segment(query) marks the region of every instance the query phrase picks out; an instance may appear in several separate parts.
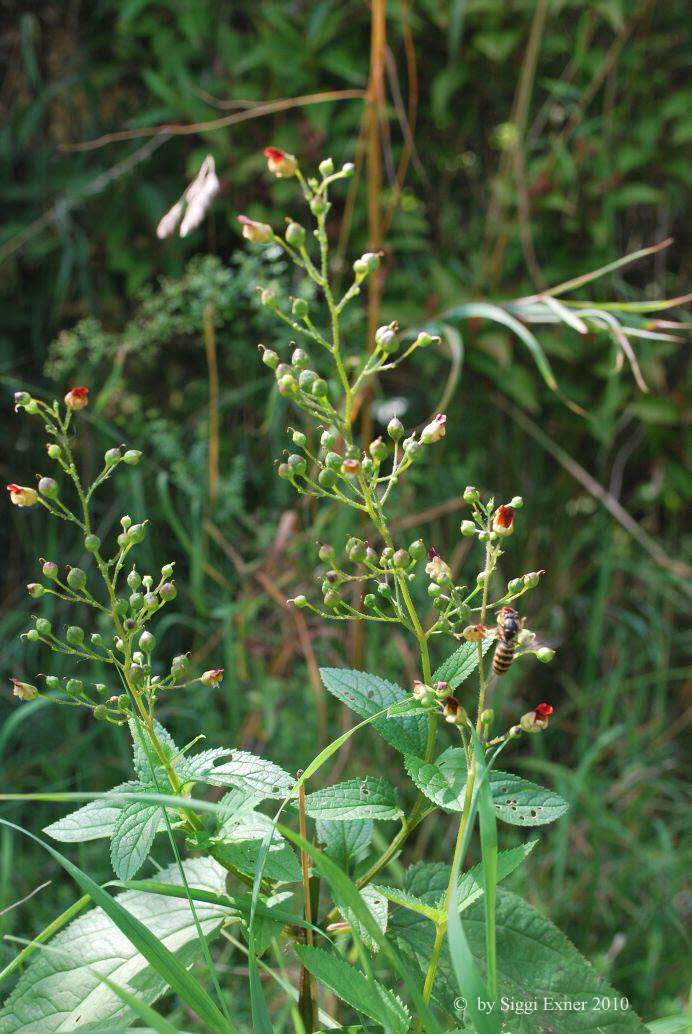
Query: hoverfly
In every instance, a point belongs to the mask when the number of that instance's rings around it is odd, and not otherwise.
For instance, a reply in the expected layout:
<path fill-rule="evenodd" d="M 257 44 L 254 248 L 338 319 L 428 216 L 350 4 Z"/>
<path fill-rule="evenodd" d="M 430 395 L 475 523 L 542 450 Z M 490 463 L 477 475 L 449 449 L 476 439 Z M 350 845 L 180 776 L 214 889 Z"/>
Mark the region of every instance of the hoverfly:
<path fill-rule="evenodd" d="M 518 637 L 523 627 L 523 621 L 516 610 L 509 606 L 505 606 L 498 612 L 497 619 L 496 642 L 492 665 L 493 671 L 496 675 L 500 676 L 507 672 L 515 655 Z"/>

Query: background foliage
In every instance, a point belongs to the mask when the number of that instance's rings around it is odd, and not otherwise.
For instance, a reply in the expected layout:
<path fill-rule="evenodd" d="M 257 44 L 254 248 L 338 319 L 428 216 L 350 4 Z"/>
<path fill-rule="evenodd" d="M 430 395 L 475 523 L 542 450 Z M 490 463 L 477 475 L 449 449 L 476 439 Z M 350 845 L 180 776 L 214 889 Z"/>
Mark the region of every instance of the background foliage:
<path fill-rule="evenodd" d="M 202 723 L 209 741 L 265 750 L 285 767 L 309 760 L 322 736 L 351 720 L 316 687 L 314 664 L 358 661 L 400 681 L 415 676 L 405 641 L 365 641 L 290 615 L 280 601 L 311 585 L 307 514 L 271 470 L 283 446 L 283 407 L 255 353 L 269 329 L 251 286 L 284 270 L 280 256 L 248 257 L 238 247 L 235 212 L 267 219 L 273 208 L 260 150 L 270 140 L 312 161 L 326 151 L 342 162 L 357 154 L 362 99 L 305 105 L 257 118 L 247 104 L 367 86 L 370 8 L 360 3 L 101 2 L 17 4 L 3 21 L 0 154 L 4 227 L 0 238 L 2 478 L 28 482 L 44 461 L 25 424 L 11 419 L 11 392 L 20 387 L 62 394 L 75 381 L 93 386 L 87 466 L 110 444 L 146 445 L 147 465 L 130 472 L 126 496 L 101 513 L 101 535 L 125 512 L 151 518 L 150 563 L 176 559 L 186 623 L 159 627 L 159 635 L 232 672 L 211 706 L 207 690 L 176 699 L 165 716 L 173 731 Z M 636 341 L 647 394 L 616 364 L 617 350 L 608 336 L 547 328 L 539 333 L 565 394 L 587 409 L 581 418 L 546 391 L 521 347 L 496 326 L 478 320 L 463 327 L 461 374 L 448 410 L 448 434 L 431 475 L 403 503 L 399 521 L 461 566 L 456 500 L 465 483 L 527 500 L 517 536 L 525 570 L 546 568 L 531 623 L 559 645 L 559 664 L 535 673 L 531 686 L 511 675 L 494 703 L 507 722 L 540 697 L 556 705 L 558 719 L 521 765 L 526 774 L 546 772 L 573 807 L 529 860 L 528 898 L 556 921 L 647 1019 L 677 1011 L 684 989 L 685 821 L 681 739 L 689 699 L 682 559 L 690 540 L 683 521 L 691 484 L 684 466 L 685 346 L 677 341 Z M 387 239 L 387 273 L 380 322 L 395 318 L 405 325 L 470 299 L 528 294 L 671 235 L 675 245 L 588 288 L 581 296 L 624 300 L 682 295 L 688 273 L 684 211 L 689 195 L 686 4 L 653 2 L 422 2 L 389 4 L 383 209 L 396 199 L 392 175 L 402 151 L 402 125 L 416 100 L 415 150 Z M 0 701 L 1 785 L 18 791 L 98 789 L 119 781 L 129 748 L 121 735 L 67 711 L 13 703 Z M 36 557 L 64 555 L 68 545 L 38 516 L 13 511 L 3 523 L 0 619 L 2 682 L 12 673 L 33 678 L 47 658 L 16 639 L 31 610 L 23 586 L 34 577 Z M 46 858 L 0 833 L 0 901 L 9 904 L 49 879 L 52 887 L 0 917 L 3 933 L 31 934 L 73 899 L 74 889 Z M 214 154 L 223 186 L 211 218 L 187 240 L 157 241 L 155 225 L 208 151 Z M 424 354 L 414 372 L 382 383 L 382 397 L 402 398 L 413 423 L 429 414 L 448 372 L 441 355 Z M 218 484 L 208 477 L 210 339 L 202 331 L 204 308 L 213 313 L 220 383 Z M 242 113 L 255 117 L 216 129 L 108 141 L 86 151 L 72 146 L 118 130 L 200 123 Z M 653 556 L 575 478 L 578 466 L 589 472 L 656 542 Z M 369 240 L 364 202 L 339 215 L 342 244 L 357 253 Z M 381 774 L 386 764 L 368 736 L 350 741 L 349 768 Z M 36 830 L 56 816 L 53 805 L 6 808 L 7 816 Z M 443 830 L 424 824 L 408 858 L 434 858 Z M 74 858 L 98 878 L 100 862 L 88 844 Z M 329 538 L 336 542 L 351 529 L 330 522 Z"/>

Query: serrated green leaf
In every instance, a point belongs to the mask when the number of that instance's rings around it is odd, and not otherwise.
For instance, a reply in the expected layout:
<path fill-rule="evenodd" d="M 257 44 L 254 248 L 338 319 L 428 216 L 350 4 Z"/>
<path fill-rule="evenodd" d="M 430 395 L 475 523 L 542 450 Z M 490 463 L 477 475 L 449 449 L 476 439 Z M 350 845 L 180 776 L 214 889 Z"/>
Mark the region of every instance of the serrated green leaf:
<path fill-rule="evenodd" d="M 303 964 L 315 977 L 321 983 L 353 1008 L 369 1017 L 394 1034 L 404 1034 L 408 1030 L 410 1019 L 405 1007 L 396 996 L 377 981 L 368 977 L 336 955 L 323 950 L 305 945 L 296 945 L 296 951 Z"/>
<path fill-rule="evenodd" d="M 382 885 L 373 885 L 378 892 L 384 896 L 393 904 L 399 905 L 436 923 L 445 918 L 444 914 L 440 909 L 427 904 L 406 890 Z"/>
<path fill-rule="evenodd" d="M 493 771 L 490 774 L 490 786 L 495 810 L 498 818 L 513 825 L 534 826 L 546 824 L 556 820 L 568 810 L 569 805 L 561 796 L 556 793 L 513 774 Z"/>
<path fill-rule="evenodd" d="M 458 885 L 458 897 L 460 910 L 464 910 L 472 905 L 483 893 L 483 875 L 482 864 L 480 863 L 461 875 Z M 511 849 L 499 852 L 497 867 L 497 882 L 503 880 L 520 866 L 533 850 L 538 842 L 536 839 Z"/>
<path fill-rule="evenodd" d="M 183 784 L 201 782 L 205 783 L 209 781 L 208 777 L 215 772 L 215 765 L 218 760 L 233 753 L 229 748 L 213 748 L 191 756 L 182 756 L 174 762 L 174 766 Z"/>
<path fill-rule="evenodd" d="M 149 785 L 159 785 L 164 791 L 168 788 L 169 782 L 165 769 L 151 742 L 147 730 L 139 718 L 131 718 L 128 722 L 133 741 L 133 764 L 137 775 L 142 782 Z M 175 742 L 167 731 L 158 721 L 154 720 L 154 728 L 164 753 L 168 761 L 178 756 L 179 752 Z"/>
<path fill-rule="evenodd" d="M 369 884 L 359 891 L 362 899 L 381 932 L 386 933 L 389 915 L 388 901 L 385 895 L 381 894 L 378 889 Z M 379 950 L 379 943 L 371 936 L 369 931 L 348 906 L 339 901 L 338 894 L 334 896 L 345 920 L 349 923 L 360 939 L 374 954 Z"/>
<path fill-rule="evenodd" d="M 296 780 L 274 763 L 248 752 L 237 750 L 228 751 L 230 757 L 224 764 L 209 768 L 204 778 L 204 782 L 217 786 L 233 786 L 258 799 L 283 799 L 290 793 Z"/>
<path fill-rule="evenodd" d="M 110 849 L 110 856 L 114 871 L 120 880 L 127 880 L 133 878 L 145 862 L 161 823 L 162 809 L 155 805 L 146 804 L 130 800 L 120 812 L 112 833 Z"/>
<path fill-rule="evenodd" d="M 324 684 L 328 691 L 363 718 L 369 718 L 382 709 L 411 698 L 402 688 L 377 676 L 362 671 L 333 668 L 321 668 L 320 673 Z M 401 753 L 424 753 L 427 735 L 427 718 L 423 713 L 403 716 L 391 717 L 382 716 L 371 725 L 382 738 Z"/>
<path fill-rule="evenodd" d="M 363 818 L 369 818 L 381 820 L 392 820 L 402 817 L 403 813 L 399 805 L 396 790 L 385 778 L 367 776 L 361 779 L 348 780 L 313 792 L 306 797 L 306 810 L 308 815 L 324 821 Z"/>
<path fill-rule="evenodd" d="M 235 835 L 226 835 L 224 841 L 214 850 L 216 856 L 244 873 L 254 876 L 260 856 L 262 841 L 268 827 L 255 821 L 235 831 Z M 300 881 L 302 874 L 299 861 L 293 849 L 275 833 L 275 838 L 270 847 L 265 861 L 264 874 L 268 879 L 288 883 Z M 266 816 L 253 815 L 253 820 L 264 819 L 271 826 L 273 822 Z"/>
<path fill-rule="evenodd" d="M 575 1031 L 612 1032 L 616 1034 L 645 1034 L 646 1028 L 632 1011 L 598 1009 L 593 1006 L 599 998 L 620 999 L 618 995 L 593 969 L 561 931 L 520 897 L 502 889 L 498 894 L 496 915 L 498 984 L 500 1004 L 503 996 L 510 1001 L 530 1003 L 535 1010 L 522 1016 L 506 1012 L 508 1024 L 503 1028 L 515 1034 L 534 1034 L 537 1030 L 548 1029 L 557 1034 L 571 1034 Z M 482 902 L 478 902 L 466 914 L 464 925 L 471 951 L 479 967 L 485 966 L 485 928 Z M 567 1008 L 558 1010 L 557 1003 Z"/>
<path fill-rule="evenodd" d="M 119 792 L 136 792 L 145 788 L 140 782 L 131 781 L 116 786 L 99 800 L 93 801 L 45 827 L 42 831 L 58 841 L 68 843 L 85 842 L 111 836 L 124 805 L 124 801 L 109 801 L 109 794 L 115 794 Z"/>
<path fill-rule="evenodd" d="M 432 676 L 433 683 L 440 681 L 448 682 L 450 688 L 455 689 L 464 682 L 473 671 L 478 667 L 479 659 L 477 643 L 469 642 L 463 642 L 456 651 L 441 664 Z M 484 656 L 493 644 L 493 639 L 484 639 L 481 644 Z"/>
<path fill-rule="evenodd" d="M 136 1018 L 116 994 L 105 986 L 98 974 L 104 974 L 117 984 L 127 986 L 147 1004 L 153 1003 L 167 988 L 166 983 L 102 909 L 96 908 L 75 920 L 50 941 L 52 951 L 36 955 L 23 973 L 0 1013 L 0 1034 L 33 1034 L 72 1029 L 76 1026 L 114 1023 L 125 1024 Z M 113 900 L 143 924 L 185 966 L 199 953 L 196 928 L 189 903 L 185 898 L 175 899 L 134 891 L 125 891 Z M 189 885 L 220 894 L 224 892 L 226 872 L 210 858 L 199 858 L 182 863 Z M 195 906 L 203 933 L 209 937 L 229 911 L 218 905 L 201 903 Z M 157 876 L 158 881 L 180 886 L 182 882 L 178 865 L 173 864 Z"/>
<path fill-rule="evenodd" d="M 566 812 L 568 804 L 562 797 L 553 791 L 539 786 L 516 775 L 492 770 L 490 774 L 490 790 L 497 818 L 514 825 L 535 826 L 552 822 Z M 449 811 L 462 811 L 464 804 L 466 781 L 466 757 L 462 748 L 451 747 L 446 750 L 432 763 L 415 756 L 406 756 L 404 760 L 406 770 L 417 787 L 434 803 Z"/>
<path fill-rule="evenodd" d="M 371 819 L 360 819 L 333 821 L 324 821 L 318 817 L 316 823 L 316 830 L 318 841 L 323 844 L 325 853 L 341 867 L 347 873 L 351 866 L 361 860 L 366 854 L 372 839 L 373 829 L 373 823 Z"/>

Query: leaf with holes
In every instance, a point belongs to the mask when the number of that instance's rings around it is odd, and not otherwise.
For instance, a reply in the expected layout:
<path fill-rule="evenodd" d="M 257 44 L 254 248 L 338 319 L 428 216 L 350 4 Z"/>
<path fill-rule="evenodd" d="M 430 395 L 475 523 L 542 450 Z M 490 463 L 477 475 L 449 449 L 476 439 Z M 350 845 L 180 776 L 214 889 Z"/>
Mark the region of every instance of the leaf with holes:
<path fill-rule="evenodd" d="M 402 817 L 403 813 L 399 805 L 395 788 L 384 778 L 367 776 L 361 779 L 350 780 L 321 789 L 307 795 L 306 802 L 307 814 L 325 821 L 348 819 L 369 818 L 383 820 L 394 820 Z"/>
<path fill-rule="evenodd" d="M 467 775 L 467 768 L 465 754 L 462 748 L 449 748 L 433 762 L 426 762 L 420 757 L 412 755 L 405 755 L 404 762 L 407 772 L 417 787 L 436 805 L 450 811 L 459 811 L 463 810 Z"/>
<path fill-rule="evenodd" d="M 369 718 L 383 709 L 412 698 L 401 687 L 376 676 L 362 671 L 332 668 L 321 668 L 320 673 L 326 689 L 362 718 Z M 424 753 L 427 734 L 427 717 L 422 713 L 391 717 L 382 716 L 371 724 L 382 738 L 401 753 Z"/>
<path fill-rule="evenodd" d="M 259 799 L 282 799 L 289 795 L 295 783 L 295 779 L 274 763 L 245 751 L 233 750 L 228 752 L 229 759 L 223 764 L 215 766 L 209 766 L 202 781 L 215 786 L 233 786 Z"/>
<path fill-rule="evenodd" d="M 546 824 L 556 820 L 568 810 L 569 804 L 558 794 L 513 774 L 492 771 L 490 775 L 490 784 L 494 807 L 498 818 L 513 825 L 534 826 Z"/>
<path fill-rule="evenodd" d="M 372 839 L 373 831 L 373 823 L 371 819 L 360 819 L 333 821 L 324 821 L 317 817 L 316 828 L 318 842 L 324 844 L 324 852 L 346 872 L 366 855 Z"/>
<path fill-rule="evenodd" d="M 387 931 L 389 909 L 386 895 L 381 894 L 378 889 L 369 884 L 360 890 L 360 896 L 383 934 Z M 379 950 L 379 945 L 349 907 L 340 901 L 337 892 L 335 899 L 344 918 L 362 941 L 374 954 Z"/>
<path fill-rule="evenodd" d="M 366 977 L 362 972 L 336 955 L 320 949 L 304 945 L 296 945 L 295 949 L 304 966 L 315 976 L 318 981 L 357 1011 L 371 1018 L 393 1034 L 404 1034 L 408 1030 L 410 1019 L 405 1007 L 396 996 L 377 981 L 370 977 Z"/>
<path fill-rule="evenodd" d="M 432 677 L 433 683 L 440 681 L 448 682 L 450 688 L 455 689 L 464 682 L 473 671 L 478 667 L 479 661 L 478 647 L 476 642 L 463 642 L 456 651 L 441 664 Z M 493 639 L 484 639 L 481 644 L 484 656 L 493 643 Z"/>

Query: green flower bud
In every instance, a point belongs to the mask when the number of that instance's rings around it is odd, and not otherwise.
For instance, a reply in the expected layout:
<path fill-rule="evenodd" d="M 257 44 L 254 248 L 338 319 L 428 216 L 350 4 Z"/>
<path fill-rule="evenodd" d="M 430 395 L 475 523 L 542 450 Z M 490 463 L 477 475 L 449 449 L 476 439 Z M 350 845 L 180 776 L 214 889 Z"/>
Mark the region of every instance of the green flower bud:
<path fill-rule="evenodd" d="M 169 563 L 164 565 L 161 569 L 161 574 L 162 578 L 166 579 L 170 579 L 173 575 L 174 568 L 174 564 Z"/>
<path fill-rule="evenodd" d="M 144 631 L 139 638 L 139 646 L 146 654 L 150 654 L 154 650 L 156 643 L 155 637 L 148 631 Z"/>
<path fill-rule="evenodd" d="M 469 520 L 465 520 L 461 522 L 460 529 L 462 536 L 468 537 L 473 536 L 476 532 L 476 527 L 473 521 Z"/>
<path fill-rule="evenodd" d="M 298 381 L 299 387 L 306 392 L 310 392 L 315 383 L 319 378 L 316 372 L 311 369 L 306 369 L 301 371 Z"/>
<path fill-rule="evenodd" d="M 433 582 L 429 584 L 427 592 L 430 597 L 434 599 L 438 598 L 441 595 L 442 589 L 438 584 Z"/>
<path fill-rule="evenodd" d="M 441 339 L 439 336 L 434 336 L 424 331 L 417 336 L 417 337 L 414 343 L 416 348 L 424 348 L 428 347 L 434 343 L 439 343 Z"/>
<path fill-rule="evenodd" d="M 524 578 L 513 578 L 508 584 L 508 591 L 513 594 L 520 592 L 524 585 Z"/>
<path fill-rule="evenodd" d="M 307 464 L 305 458 L 298 454 L 291 454 L 288 458 L 287 462 L 294 475 L 299 476 L 305 476 L 307 469 Z"/>
<path fill-rule="evenodd" d="M 104 645 L 103 638 L 99 633 L 93 633 L 90 637 L 90 641 L 93 646 L 99 648 Z"/>
<path fill-rule="evenodd" d="M 273 309 L 278 308 L 278 299 L 273 288 L 268 287 L 261 290 L 260 297 L 261 304 L 265 307 Z"/>
<path fill-rule="evenodd" d="M 319 559 L 325 562 L 334 558 L 335 552 L 333 545 L 328 544 L 320 544 L 318 552 Z"/>
<path fill-rule="evenodd" d="M 528 588 L 534 588 L 538 586 L 540 580 L 540 576 L 542 572 L 531 572 L 524 575 L 523 580 L 524 586 Z"/>
<path fill-rule="evenodd" d="M 140 450 L 130 449 L 125 452 L 123 456 L 123 460 L 126 464 L 131 465 L 137 465 L 142 457 L 142 453 Z"/>
<path fill-rule="evenodd" d="M 385 599 L 391 599 L 393 595 L 392 590 L 389 584 L 385 582 L 380 582 L 377 586 L 377 591 L 378 595 Z"/>
<path fill-rule="evenodd" d="M 79 626 L 69 626 L 66 631 L 66 641 L 72 645 L 78 646 L 82 644 L 84 640 L 84 630 Z"/>
<path fill-rule="evenodd" d="M 305 448 L 307 444 L 307 436 L 302 432 L 296 430 L 292 432 L 292 440 L 293 444 L 300 448 Z"/>
<path fill-rule="evenodd" d="M 52 580 L 56 580 L 58 576 L 58 565 L 51 561 L 44 561 L 42 565 L 42 571 L 43 575 Z"/>
<path fill-rule="evenodd" d="M 132 632 L 136 628 L 137 622 L 133 618 L 127 617 L 123 622 L 123 627 L 126 632 Z"/>
<path fill-rule="evenodd" d="M 302 370 L 307 369 L 310 364 L 310 358 L 304 350 L 300 348 L 296 348 L 293 353 L 291 359 L 292 366 L 297 369 Z"/>
<path fill-rule="evenodd" d="M 173 582 L 165 582 L 159 590 L 160 598 L 166 602 L 172 602 L 177 596 L 177 589 Z"/>
<path fill-rule="evenodd" d="M 14 393 L 15 412 L 20 408 L 26 407 L 32 400 L 32 399 L 29 393 L 25 391 L 19 391 Z"/>
<path fill-rule="evenodd" d="M 342 463 L 342 457 L 338 454 L 334 452 L 328 452 L 324 459 L 324 466 L 333 470 L 340 470 Z"/>
<path fill-rule="evenodd" d="M 57 482 L 53 478 L 47 477 L 43 477 L 39 480 L 38 489 L 40 494 L 49 498 L 57 498 L 59 490 Z"/>
<path fill-rule="evenodd" d="M 84 541 L 85 547 L 89 552 L 95 553 L 99 548 L 101 544 L 101 541 L 99 537 L 93 534 L 90 534 L 86 536 Z"/>
<path fill-rule="evenodd" d="M 361 469 L 364 474 L 369 475 L 373 470 L 374 466 L 373 462 L 371 458 L 366 455 L 361 461 Z"/>
<path fill-rule="evenodd" d="M 108 709 L 104 704 L 100 704 L 95 707 L 93 711 L 93 715 L 95 720 L 106 720 L 108 717 Z"/>
<path fill-rule="evenodd" d="M 324 198 L 322 195 L 317 195 L 312 198 L 310 202 L 310 208 L 313 214 L 318 217 L 327 213 L 330 207 L 329 203 Z"/>
<path fill-rule="evenodd" d="M 537 650 L 535 654 L 538 660 L 543 663 L 550 663 L 553 659 L 555 655 L 555 650 L 548 647 L 542 647 Z"/>
<path fill-rule="evenodd" d="M 62 455 L 62 451 L 60 446 L 56 443 L 49 443 L 47 446 L 47 450 L 48 456 L 52 459 L 56 460 L 60 459 Z"/>
<path fill-rule="evenodd" d="M 26 639 L 31 642 L 35 642 L 39 641 L 39 632 L 35 629 L 29 629 L 25 634 Z"/>
<path fill-rule="evenodd" d="M 175 656 L 172 661 L 170 670 L 172 675 L 178 675 L 182 674 L 188 670 L 190 665 L 190 661 L 188 655 L 184 654 Z"/>
<path fill-rule="evenodd" d="M 378 438 L 371 442 L 368 448 L 368 450 L 372 458 L 377 462 L 382 462 L 387 456 L 389 452 L 389 448 L 380 436 Z"/>
<path fill-rule="evenodd" d="M 137 590 L 141 584 L 142 578 L 134 567 L 128 574 L 126 580 L 129 588 L 133 591 Z"/>
<path fill-rule="evenodd" d="M 84 685 L 82 681 L 78 679 L 71 678 L 67 682 L 65 686 L 66 693 L 70 696 L 79 696 L 83 693 Z"/>
<path fill-rule="evenodd" d="M 279 357 L 277 353 L 270 349 L 266 349 L 263 345 L 259 345 L 259 348 L 262 349 L 262 354 L 261 359 L 264 364 L 271 369 L 275 370 L 279 363 Z"/>
<path fill-rule="evenodd" d="M 150 592 L 144 595 L 144 606 L 148 609 L 153 609 L 159 606 L 159 598 L 154 592 Z"/>
<path fill-rule="evenodd" d="M 112 466 L 118 463 L 122 457 L 122 451 L 121 447 L 115 447 L 106 451 L 104 458 L 105 466 Z"/>
<path fill-rule="evenodd" d="M 47 636 L 51 634 L 52 630 L 52 624 L 47 618 L 38 618 L 36 621 L 36 630 L 40 636 Z"/>
<path fill-rule="evenodd" d="M 145 525 L 138 523 L 131 526 L 128 532 L 128 541 L 139 543 L 144 539 L 146 532 Z"/>
<path fill-rule="evenodd" d="M 328 428 L 322 432 L 320 442 L 322 447 L 329 450 L 334 448 L 338 440 L 338 431 L 334 428 Z"/>
<path fill-rule="evenodd" d="M 376 595 L 369 593 L 365 595 L 363 600 L 364 606 L 369 609 L 373 609 L 377 607 L 378 601 Z"/>
<path fill-rule="evenodd" d="M 417 561 L 425 557 L 426 553 L 425 545 L 422 539 L 418 539 L 409 545 L 409 552 L 414 561 Z"/>
<path fill-rule="evenodd" d="M 125 515 L 121 517 L 120 523 L 124 531 L 128 531 L 132 524 L 132 520 L 129 515 Z"/>
<path fill-rule="evenodd" d="M 326 381 L 320 378 L 319 378 L 312 384 L 311 394 L 316 397 L 326 397 L 328 393 L 328 385 Z"/>
<path fill-rule="evenodd" d="M 463 500 L 468 503 L 472 503 L 480 501 L 480 495 L 478 491 L 475 487 L 471 486 L 467 486 L 464 491 L 463 496 Z"/>
<path fill-rule="evenodd" d="M 292 305 L 292 312 L 295 317 L 299 319 L 304 319 L 308 316 L 309 310 L 309 304 L 304 298 L 294 298 Z"/>
<path fill-rule="evenodd" d="M 322 160 L 319 164 L 318 168 L 320 173 L 323 177 L 327 177 L 333 174 L 334 170 L 334 164 L 332 158 L 329 157 Z"/>
<path fill-rule="evenodd" d="M 306 237 L 306 231 L 304 227 L 298 223 L 294 222 L 290 222 L 287 226 L 285 233 L 286 242 L 293 247 L 297 247 L 299 248 L 305 243 Z"/>
<path fill-rule="evenodd" d="M 41 597 L 45 594 L 45 590 L 44 586 L 38 583 L 31 583 L 27 585 L 27 590 L 30 596 L 36 599 Z"/>
<path fill-rule="evenodd" d="M 117 704 L 120 710 L 126 712 L 131 709 L 131 705 L 130 700 L 128 695 L 124 694 L 117 697 Z"/>
<path fill-rule="evenodd" d="M 293 477 L 293 473 L 290 467 L 285 463 L 281 463 L 277 468 L 277 473 L 280 478 L 291 481 Z"/>
<path fill-rule="evenodd" d="M 397 336 L 399 328 L 398 322 L 394 321 L 388 325 L 382 326 L 378 328 L 375 334 L 375 341 L 378 347 L 379 347 L 388 354 L 392 354 L 398 350 L 401 343 L 397 340 Z"/>
<path fill-rule="evenodd" d="M 60 690 L 60 680 L 55 676 L 46 676 L 45 679 L 46 688 L 52 691 Z"/>
<path fill-rule="evenodd" d="M 360 564 L 365 559 L 366 549 L 365 543 L 359 540 L 355 540 L 348 549 L 347 554 L 348 560 L 355 564 Z"/>
<path fill-rule="evenodd" d="M 336 609 L 341 602 L 341 596 L 335 589 L 329 589 L 324 596 L 324 605 L 331 609 Z"/>
<path fill-rule="evenodd" d="M 298 390 L 298 385 L 295 379 L 292 375 L 283 375 L 278 381 L 278 388 L 281 395 L 285 397 L 290 397 L 296 395 Z"/>
<path fill-rule="evenodd" d="M 114 608 L 116 614 L 121 617 L 125 617 L 127 615 L 129 608 L 128 602 L 123 598 L 118 598 L 115 603 Z"/>
<path fill-rule="evenodd" d="M 300 595 L 295 597 L 292 601 L 295 606 L 300 609 L 304 608 L 308 605 L 308 601 L 304 595 Z"/>
<path fill-rule="evenodd" d="M 328 490 L 332 489 L 336 483 L 337 479 L 337 474 L 332 468 L 324 468 L 319 474 L 317 479 L 319 484 L 323 489 Z"/>
<path fill-rule="evenodd" d="M 484 530 L 479 532 L 478 537 L 480 542 L 485 543 L 490 542 L 492 537 L 490 531 Z"/>
<path fill-rule="evenodd" d="M 514 509 L 521 509 L 524 504 L 523 498 L 520 496 L 514 496 L 511 500 L 509 505 Z"/>
<path fill-rule="evenodd" d="M 84 588 L 86 584 L 86 574 L 82 569 L 74 567 L 68 572 L 66 580 L 69 587 L 74 590 L 80 590 Z"/>
<path fill-rule="evenodd" d="M 393 417 L 389 422 L 387 426 L 387 432 L 390 438 L 395 441 L 399 441 L 403 437 L 404 431 L 404 427 L 400 420 L 396 417 Z"/>
<path fill-rule="evenodd" d="M 411 557 L 409 553 L 406 549 L 398 549 L 393 556 L 393 563 L 394 567 L 405 570 L 411 565 Z"/>
<path fill-rule="evenodd" d="M 144 603 L 143 594 L 139 592 L 135 592 L 130 595 L 129 600 L 129 606 L 132 611 L 137 612 L 142 609 Z"/>

